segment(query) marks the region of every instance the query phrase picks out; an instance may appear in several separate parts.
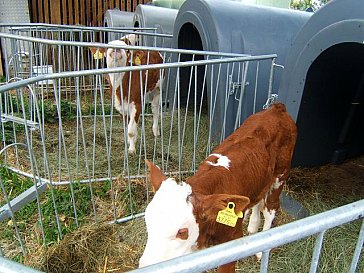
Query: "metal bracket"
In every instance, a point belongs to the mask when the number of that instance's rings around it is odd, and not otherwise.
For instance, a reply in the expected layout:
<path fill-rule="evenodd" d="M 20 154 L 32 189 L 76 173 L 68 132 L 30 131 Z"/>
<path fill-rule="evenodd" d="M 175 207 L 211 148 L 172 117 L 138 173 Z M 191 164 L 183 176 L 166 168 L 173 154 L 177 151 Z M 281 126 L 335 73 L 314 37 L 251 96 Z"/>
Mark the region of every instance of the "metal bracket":
<path fill-rule="evenodd" d="M 236 93 L 235 90 L 240 89 L 241 89 L 243 84 L 241 83 L 243 82 L 234 82 L 232 78 L 232 75 L 229 75 L 228 83 L 229 89 L 229 95 L 232 95 Z M 249 82 L 245 82 L 245 86 L 248 86 L 249 84 Z M 240 100 L 239 99 L 235 97 L 236 100 Z"/>
<path fill-rule="evenodd" d="M 239 82 L 233 82 L 233 80 L 232 75 L 229 75 L 228 81 L 229 91 L 229 95 L 233 95 L 235 92 L 235 90 L 241 88 L 241 83 Z"/>
<path fill-rule="evenodd" d="M 40 123 L 29 120 L 25 120 L 22 118 L 21 118 L 14 116 L 5 114 L 1 114 L 1 121 L 2 123 L 9 122 L 14 122 L 18 124 L 20 124 L 27 125 L 30 129 L 31 130 L 35 130 L 40 128 L 39 124 Z"/>
<path fill-rule="evenodd" d="M 266 109 L 271 105 L 278 99 L 278 95 L 276 94 L 271 94 L 271 95 L 267 100 L 265 104 L 263 105 L 263 109 Z"/>

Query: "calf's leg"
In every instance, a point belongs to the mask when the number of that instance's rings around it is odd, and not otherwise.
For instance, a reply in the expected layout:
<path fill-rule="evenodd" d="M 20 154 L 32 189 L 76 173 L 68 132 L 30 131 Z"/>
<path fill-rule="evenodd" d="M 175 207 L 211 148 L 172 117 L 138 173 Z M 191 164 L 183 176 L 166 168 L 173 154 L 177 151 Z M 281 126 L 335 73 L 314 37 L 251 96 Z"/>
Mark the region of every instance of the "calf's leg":
<path fill-rule="evenodd" d="M 153 99 L 151 103 L 152 112 L 153 116 L 153 124 L 152 128 L 154 136 L 156 137 L 160 135 L 158 126 L 159 112 L 159 103 L 160 97 L 159 90 L 155 90 L 155 95 L 154 93 Z"/>
<path fill-rule="evenodd" d="M 136 150 L 135 146 L 136 144 L 138 134 L 137 121 L 138 119 L 137 114 L 137 110 L 134 104 L 135 103 L 131 103 L 129 109 L 130 117 L 129 115 L 128 132 L 128 140 L 129 146 L 128 153 L 130 154 L 134 154 Z"/>
<path fill-rule="evenodd" d="M 257 232 L 259 228 L 261 220 L 260 217 L 260 202 L 259 202 L 252 208 L 251 213 L 249 218 L 249 222 L 247 230 L 248 230 L 249 234 L 253 234 Z"/>

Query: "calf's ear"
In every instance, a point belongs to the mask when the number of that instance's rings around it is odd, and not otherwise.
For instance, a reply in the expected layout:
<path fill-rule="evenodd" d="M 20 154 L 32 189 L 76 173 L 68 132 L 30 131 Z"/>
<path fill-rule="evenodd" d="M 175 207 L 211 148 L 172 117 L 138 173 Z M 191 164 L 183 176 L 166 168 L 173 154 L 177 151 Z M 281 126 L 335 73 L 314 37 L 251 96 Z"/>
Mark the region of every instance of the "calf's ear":
<path fill-rule="evenodd" d="M 213 194 L 211 195 L 200 196 L 197 201 L 200 208 L 202 208 L 201 212 L 202 212 L 203 218 L 207 218 L 211 220 L 215 220 L 218 212 L 226 208 L 229 202 L 233 202 L 235 205 L 234 211 L 237 216 L 239 212 L 245 211 L 251 200 L 247 197 L 239 195 L 219 194 Z"/>
<path fill-rule="evenodd" d="M 167 179 L 167 178 L 160 169 L 160 168 L 155 165 L 149 161 L 147 160 L 145 160 L 145 162 L 149 170 L 149 178 L 153 186 L 155 192 L 156 191 L 159 189 L 159 188 L 162 182 Z"/>
<path fill-rule="evenodd" d="M 105 48 L 101 48 L 91 47 L 89 48 L 93 55 L 94 59 L 98 59 L 102 57 L 105 57 L 107 49 Z"/>

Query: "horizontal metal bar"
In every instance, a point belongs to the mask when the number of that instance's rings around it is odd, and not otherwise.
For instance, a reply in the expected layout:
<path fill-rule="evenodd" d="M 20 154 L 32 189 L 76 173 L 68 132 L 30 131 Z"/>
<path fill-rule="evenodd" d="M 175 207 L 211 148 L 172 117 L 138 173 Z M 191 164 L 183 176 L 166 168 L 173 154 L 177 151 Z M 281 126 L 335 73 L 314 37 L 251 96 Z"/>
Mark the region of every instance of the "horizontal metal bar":
<path fill-rule="evenodd" d="M 290 215 L 296 219 L 300 219 L 308 216 L 309 212 L 299 203 L 291 197 L 289 195 L 287 192 L 282 192 L 280 200 L 281 200 L 281 205 L 282 209 L 286 211 Z M 36 177 L 34 178 L 44 184 L 52 184 L 52 186 L 65 186 L 70 184 L 70 181 L 50 181 L 49 179 L 45 179 L 20 170 L 12 167 L 8 167 L 8 169 L 15 173 L 31 178 Z M 103 178 L 94 178 L 79 180 L 78 182 L 82 184 L 91 183 L 100 183 L 112 180 L 112 181 L 118 179 L 118 177 L 105 177 Z M 180 171 L 182 172 L 174 171 L 164 173 L 168 176 L 184 175 L 194 173 L 191 171 Z M 130 175 L 128 176 L 123 176 L 124 179 L 140 179 L 140 178 L 144 179 L 147 175 Z M 126 221 L 123 217 L 123 219 L 118 220 L 115 222 L 119 223 L 126 222 L 135 218 L 127 218 Z M 3 221 L 0 214 L 0 222 Z M 142 216 L 145 214 L 143 212 Z M 10 215 L 7 216 L 10 217 Z"/>
<path fill-rule="evenodd" d="M 125 217 L 118 219 L 117 219 L 114 221 L 110 221 L 109 224 L 119 224 L 123 223 L 136 219 L 143 217 L 144 217 L 145 213 L 141 213 L 137 214 Z"/>
<path fill-rule="evenodd" d="M 192 61 L 172 63 L 155 64 L 151 65 L 132 66 L 112 68 L 108 68 L 87 70 L 76 71 L 55 73 L 42 75 L 7 84 L 0 86 L 0 93 L 3 92 L 18 88 L 41 81 L 70 77 L 89 76 L 99 75 L 109 73 L 119 73 L 124 72 L 145 70 L 152 69 L 162 69 L 182 67 L 198 66 L 202 65 L 213 64 L 219 64 L 235 62 L 257 61 L 271 59 L 276 57 L 275 53 L 270 55 L 250 56 L 235 57 L 219 59 L 215 59 L 196 61 Z"/>
<path fill-rule="evenodd" d="M 11 208 L 14 213 L 19 210 L 24 206 L 33 201 L 36 199 L 36 189 L 34 185 L 33 186 L 29 188 L 25 191 L 20 194 L 10 201 Z M 11 212 L 7 203 L 1 207 L 0 208 L 0 222 L 4 221 L 5 220 L 10 217 L 11 217 Z M 37 190 L 39 194 L 43 192 L 47 189 L 47 184 L 43 183 L 37 186 Z"/>
<path fill-rule="evenodd" d="M 36 29 L 41 27 L 44 28 L 67 29 L 78 30 L 92 30 L 99 31 L 112 32 L 120 30 L 121 33 L 125 30 L 157 30 L 157 28 L 155 27 L 97 27 L 87 26 L 65 25 L 52 24 L 42 23 L 16 23 L 12 24 L 4 23 L 0 23 L 0 27 L 9 27 L 16 30 L 22 28 L 27 29 L 32 28 Z"/>
<path fill-rule="evenodd" d="M 34 178 L 42 183 L 46 183 L 51 184 L 51 182 L 53 186 L 60 186 L 69 185 L 71 181 L 52 181 L 52 182 L 48 179 L 42 178 L 38 176 L 34 176 L 33 174 L 26 172 L 20 170 L 9 166 L 7 166 L 8 169 L 17 174 L 27 177 L 31 178 L 35 177 Z M 109 181 L 118 179 L 119 177 L 106 177 L 102 178 L 92 178 L 76 181 L 82 184 L 87 183 L 93 183 Z M 172 176 L 178 175 L 181 174 L 183 175 L 193 173 L 193 171 L 182 171 L 180 172 L 176 171 L 173 171 L 169 172 L 165 172 L 165 175 Z M 124 179 L 138 179 L 142 178 L 142 179 L 146 177 L 146 175 L 131 175 L 127 176 L 123 176 Z"/>
<path fill-rule="evenodd" d="M 246 257 L 251 256 L 258 252 L 268 250 L 318 233 L 326 230 L 364 217 L 364 199 L 356 202 L 334 209 L 280 226 L 272 229 L 239 239 L 193 253 L 161 263 L 142 268 L 130 272 L 141 273 L 145 272 L 172 273 L 185 273 L 200 272 L 214 268 L 220 265 L 239 260 Z"/>
<path fill-rule="evenodd" d="M 39 124 L 40 123 L 29 120 L 26 120 L 22 118 L 17 117 L 12 115 L 5 114 L 1 114 L 1 122 L 5 123 L 6 122 L 16 122 L 14 123 L 25 125 L 25 124 L 32 129 L 39 129 Z"/>
<path fill-rule="evenodd" d="M 13 273 L 25 272 L 28 273 L 38 273 L 43 272 L 25 266 L 21 264 L 10 260 L 0 256 L 0 272 Z"/>
<path fill-rule="evenodd" d="M 247 54 L 230 53 L 209 51 L 203 51 L 183 49 L 163 48 L 158 47 L 136 46 L 124 46 L 110 45 L 103 43 L 84 42 L 68 41 L 52 40 L 39 38 L 29 37 L 18 35 L 4 33 L 0 33 L 0 38 L 7 38 L 16 40 L 20 40 L 45 44 L 57 46 L 70 46 L 89 47 L 112 48 L 119 48 L 141 50 L 160 51 L 168 53 L 174 53 L 202 55 L 223 56 L 229 57 L 238 56 L 247 56 Z M 278 56 L 275 54 L 271 54 L 273 55 Z"/>

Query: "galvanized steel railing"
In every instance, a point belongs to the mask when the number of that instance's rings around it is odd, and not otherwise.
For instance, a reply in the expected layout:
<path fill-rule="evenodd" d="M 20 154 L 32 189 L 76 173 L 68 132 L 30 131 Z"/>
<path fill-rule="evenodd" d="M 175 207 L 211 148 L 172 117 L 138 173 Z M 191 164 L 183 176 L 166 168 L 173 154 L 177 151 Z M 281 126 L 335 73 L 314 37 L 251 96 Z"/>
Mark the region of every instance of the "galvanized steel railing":
<path fill-rule="evenodd" d="M 356 220 L 363 219 L 364 215 L 364 200 L 356 202 L 296 221 L 259 233 L 200 251 L 181 257 L 147 267 L 132 271 L 136 273 L 178 273 L 189 273 L 202 272 L 206 270 L 214 268 L 220 265 L 245 258 L 253 255 L 258 252 L 263 251 L 263 255 L 261 263 L 261 273 L 268 272 L 269 260 L 269 253 L 271 249 L 280 246 L 305 238 L 312 235 L 317 235 L 315 246 L 313 250 L 313 255 L 311 264 L 310 273 L 316 272 L 319 262 L 321 247 L 324 234 L 327 230 Z M 349 273 L 355 273 L 362 249 L 364 240 L 364 220 L 362 223 L 358 238 Z"/>
<path fill-rule="evenodd" d="M 253 255 L 258 252 L 263 251 L 260 272 L 263 273 L 268 272 L 269 262 L 269 253 L 272 248 L 278 247 L 313 235 L 317 236 L 312 258 L 310 273 L 316 272 L 319 263 L 321 247 L 325 232 L 330 229 L 357 220 L 362 220 L 361 228 L 358 237 L 350 268 L 348 273 L 355 273 L 357 268 L 364 242 L 364 223 L 363 219 L 364 215 L 364 199 L 353 203 L 293 222 L 262 232 L 246 237 L 229 242 L 161 263 L 132 271 L 130 272 L 141 273 L 145 272 L 152 273 L 192 273 L 205 271 L 226 263 L 239 260 Z M 0 257 L 0 272 L 22 272 L 27 273 L 40 272 Z"/>

